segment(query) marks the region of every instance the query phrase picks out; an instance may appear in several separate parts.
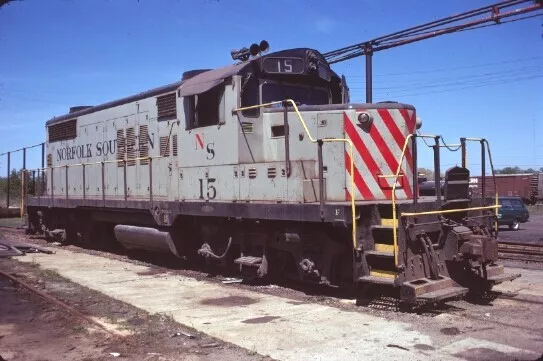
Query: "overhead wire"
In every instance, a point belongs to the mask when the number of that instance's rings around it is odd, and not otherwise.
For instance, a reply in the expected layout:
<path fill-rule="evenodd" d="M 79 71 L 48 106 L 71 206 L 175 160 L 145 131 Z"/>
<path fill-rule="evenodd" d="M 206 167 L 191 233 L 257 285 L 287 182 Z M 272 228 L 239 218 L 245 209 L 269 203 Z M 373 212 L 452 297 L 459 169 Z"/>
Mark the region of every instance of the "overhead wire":
<path fill-rule="evenodd" d="M 493 85 L 507 84 L 538 79 L 543 77 L 543 75 L 538 76 L 534 76 L 524 77 L 514 79 L 510 79 L 501 81 L 489 81 L 474 85 L 457 88 L 441 89 L 431 91 L 427 92 L 419 92 L 403 94 L 398 94 L 397 96 L 407 97 L 410 96 L 415 96 L 440 93 L 456 91 L 460 90 L 473 89 Z M 385 95 L 390 96 L 388 91 L 383 93 L 378 93 L 375 95 L 381 95 L 381 96 Z M 358 99 L 353 102 L 361 101 L 365 101 L 362 99 Z M 394 93 L 390 92 L 391 93 L 394 95 Z"/>
<path fill-rule="evenodd" d="M 326 60 L 331 64 L 351 59 L 357 57 L 427 39 L 438 36 L 462 31 L 475 30 L 484 27 L 494 26 L 532 18 L 541 15 L 537 14 L 526 16 L 520 16 L 533 11 L 538 11 L 543 9 L 542 3 L 531 0 L 508 0 L 493 4 L 452 16 L 447 17 L 390 34 L 328 52 L 323 54 Z M 460 22 L 474 17 L 489 13 L 489 15 L 481 19 L 474 19 L 465 23 Z M 509 9 L 516 5 L 527 4 L 531 4 L 523 8 Z M 450 25 L 459 22 L 461 23 L 457 25 Z M 510 19 L 512 16 L 517 18 Z"/>
<path fill-rule="evenodd" d="M 477 68 L 482 67 L 490 67 L 495 65 L 499 65 L 515 63 L 536 60 L 543 59 L 543 56 L 539 56 L 535 57 L 515 59 L 511 60 L 496 62 L 492 62 L 480 64 L 476 64 L 464 66 L 445 68 L 432 69 L 411 71 L 407 72 L 394 73 L 374 74 L 373 77 L 382 77 L 399 76 L 417 74 L 421 74 L 439 72 L 448 72 L 457 70 L 461 70 Z M 366 75 L 346 75 L 346 77 L 351 78 L 362 78 Z"/>
<path fill-rule="evenodd" d="M 543 70 L 543 66 L 534 66 L 536 67 L 513 69 L 509 69 L 501 71 L 478 74 L 467 74 L 463 76 L 453 77 L 435 78 L 428 81 L 420 81 L 418 82 L 408 81 L 404 84 L 396 84 L 388 86 L 373 87 L 374 90 L 409 89 L 416 87 L 417 89 L 424 88 L 433 88 L 437 86 L 462 85 L 484 81 L 512 78 L 513 76 L 534 75 L 539 75 Z M 360 87 L 355 86 L 353 87 L 348 87 L 352 90 L 362 90 L 366 88 Z"/>

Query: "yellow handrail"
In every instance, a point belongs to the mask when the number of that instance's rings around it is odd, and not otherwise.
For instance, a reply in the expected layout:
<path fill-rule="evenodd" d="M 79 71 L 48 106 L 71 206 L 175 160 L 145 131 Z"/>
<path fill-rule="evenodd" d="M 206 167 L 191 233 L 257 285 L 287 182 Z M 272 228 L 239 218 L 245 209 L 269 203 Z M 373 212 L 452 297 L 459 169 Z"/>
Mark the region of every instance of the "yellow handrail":
<path fill-rule="evenodd" d="M 400 158 L 398 163 L 398 167 L 395 175 L 394 182 L 392 188 L 391 196 L 393 216 L 393 238 L 394 258 L 394 262 L 396 268 L 398 265 L 398 251 L 397 220 L 395 202 L 395 194 L 396 186 L 401 169 L 406 150 L 410 140 L 414 134 L 410 134 L 406 137 Z M 416 196 L 416 194 L 413 195 Z"/>
<path fill-rule="evenodd" d="M 354 144 L 350 139 L 342 138 L 325 138 L 320 140 L 323 142 L 343 142 L 348 143 L 350 147 L 349 151 L 350 155 L 350 166 L 351 182 L 350 186 L 351 190 L 351 209 L 353 225 L 352 228 L 352 239 L 353 249 L 356 249 L 356 239 L 355 196 L 354 173 L 354 159 L 353 154 Z M 238 108 L 234 109 L 234 112 L 280 104 L 284 102 L 290 103 L 294 109 L 309 139 L 313 143 L 318 142 L 318 139 L 313 138 L 297 106 L 293 100 L 288 99 L 284 101 L 276 101 L 264 104 Z"/>
<path fill-rule="evenodd" d="M 398 168 L 396 173 L 391 196 L 392 200 L 393 220 L 393 236 L 394 258 L 395 266 L 398 267 L 397 222 L 395 202 L 395 194 L 396 186 L 401 169 L 402 164 L 409 141 L 413 136 L 413 134 L 409 134 L 406 138 L 398 164 Z M 454 213 L 470 211 L 494 209 L 496 218 L 498 215 L 498 209 L 502 207 L 499 204 L 497 187 L 494 179 L 494 184 L 496 189 L 495 196 L 495 206 L 490 206 L 476 207 L 460 209 L 442 210 L 411 213 L 409 212 L 401 214 L 401 217 L 412 217 L 426 215 L 430 215 Z M 484 141 L 487 145 L 487 151 L 491 161 L 490 145 L 485 139 L 479 138 L 463 138 L 468 141 Z M 436 138 L 432 135 L 425 135 L 419 134 L 418 137 L 427 138 Z M 495 230 L 498 231 L 498 222 L 495 222 Z M 416 197 L 419 195 L 415 194 L 412 196 Z M 484 200 L 484 195 L 481 196 Z M 492 175 L 494 178 L 494 173 Z"/>
<path fill-rule="evenodd" d="M 469 211 L 484 210 L 493 209 L 497 209 L 501 207 L 500 205 L 494 205 L 492 206 L 474 207 L 470 208 L 454 209 L 442 210 L 430 211 L 411 213 L 403 213 L 402 212 L 401 217 L 411 217 L 425 215 L 434 215 L 439 214 L 456 213 Z"/>

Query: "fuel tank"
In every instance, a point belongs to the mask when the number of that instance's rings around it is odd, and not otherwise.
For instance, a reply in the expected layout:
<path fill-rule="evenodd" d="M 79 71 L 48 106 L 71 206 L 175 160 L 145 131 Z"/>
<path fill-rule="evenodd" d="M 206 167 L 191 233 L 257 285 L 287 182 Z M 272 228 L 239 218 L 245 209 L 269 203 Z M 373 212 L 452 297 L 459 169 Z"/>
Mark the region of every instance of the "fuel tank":
<path fill-rule="evenodd" d="M 163 253 L 171 253 L 178 257 L 179 255 L 169 232 L 162 231 L 152 228 L 127 225 L 117 225 L 114 229 L 115 236 L 118 242 L 127 249 L 141 249 Z"/>

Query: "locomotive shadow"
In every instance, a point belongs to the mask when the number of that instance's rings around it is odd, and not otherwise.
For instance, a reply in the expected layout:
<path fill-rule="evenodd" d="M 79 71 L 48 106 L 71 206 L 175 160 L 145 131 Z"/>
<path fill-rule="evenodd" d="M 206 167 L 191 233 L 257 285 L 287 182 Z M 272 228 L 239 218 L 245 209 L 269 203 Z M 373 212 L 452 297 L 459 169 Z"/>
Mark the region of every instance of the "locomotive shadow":
<path fill-rule="evenodd" d="M 455 311 L 465 311 L 465 309 L 456 305 L 451 304 L 455 299 L 450 299 L 445 301 L 411 304 L 400 301 L 400 289 L 388 288 L 381 286 L 372 286 L 370 290 L 358 295 L 356 303 L 357 306 L 374 310 L 415 314 L 433 317 L 445 313 L 449 313 Z"/>

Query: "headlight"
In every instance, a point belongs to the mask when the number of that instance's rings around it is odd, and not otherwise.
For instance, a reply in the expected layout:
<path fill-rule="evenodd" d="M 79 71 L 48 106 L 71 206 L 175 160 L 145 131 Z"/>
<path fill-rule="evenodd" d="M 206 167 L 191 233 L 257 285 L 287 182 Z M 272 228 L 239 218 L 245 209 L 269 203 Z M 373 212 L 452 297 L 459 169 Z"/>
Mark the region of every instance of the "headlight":
<path fill-rule="evenodd" d="M 373 122 L 373 118 L 369 113 L 363 112 L 358 114 L 357 119 L 359 123 L 359 127 L 366 132 L 369 132 L 371 128 Z"/>

